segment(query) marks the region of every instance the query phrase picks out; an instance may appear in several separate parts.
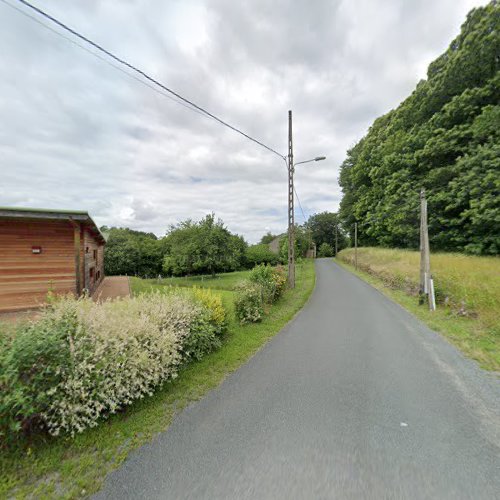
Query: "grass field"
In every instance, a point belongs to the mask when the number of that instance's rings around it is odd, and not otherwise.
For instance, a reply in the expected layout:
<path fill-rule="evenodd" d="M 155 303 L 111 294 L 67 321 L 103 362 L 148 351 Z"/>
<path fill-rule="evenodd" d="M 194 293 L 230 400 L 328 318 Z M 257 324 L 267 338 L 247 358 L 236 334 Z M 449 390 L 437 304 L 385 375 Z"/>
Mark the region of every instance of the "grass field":
<path fill-rule="evenodd" d="M 175 380 L 166 384 L 153 395 L 127 408 L 121 413 L 112 416 L 97 427 L 80 434 L 73 439 L 65 438 L 36 441 L 27 446 L 8 453 L 4 452 L 0 458 L 0 498 L 78 498 L 88 496 L 99 489 L 107 473 L 118 467 L 132 450 L 151 440 L 154 435 L 168 428 L 174 416 L 191 402 L 195 401 L 222 382 L 224 378 L 252 356 L 257 350 L 286 325 L 306 302 L 314 287 L 315 278 L 313 261 L 308 261 L 297 265 L 297 287 L 293 290 L 287 290 L 281 299 L 274 305 L 261 323 L 242 326 L 235 320 L 232 310 L 232 286 L 243 278 L 245 274 L 233 273 L 229 276 L 221 276 L 217 282 L 225 304 L 229 309 L 229 328 L 222 347 L 199 361 L 186 366 Z M 168 283 L 157 283 L 153 280 L 144 282 L 133 280 L 132 286 L 135 293 L 164 287 Z M 187 284 L 175 283 L 181 287 Z"/>
<path fill-rule="evenodd" d="M 438 308 L 434 313 L 429 312 L 426 306 L 418 306 L 417 298 L 419 283 L 419 252 L 406 250 L 375 248 L 358 248 L 358 266 L 364 277 L 372 276 L 371 282 L 387 291 L 390 295 L 433 328 L 446 336 L 466 354 L 480 362 L 483 368 L 500 371 L 500 259 L 495 257 L 480 257 L 446 253 L 431 254 L 431 270 L 435 283 Z M 345 249 L 339 253 L 339 259 L 352 269 L 354 261 L 354 249 Z"/>
<path fill-rule="evenodd" d="M 151 291 L 153 289 L 161 289 L 161 287 L 166 286 L 192 287 L 194 286 L 213 289 L 214 290 L 225 290 L 229 291 L 233 290 L 234 286 L 248 277 L 250 271 L 240 271 L 216 275 L 214 276 L 208 275 L 185 277 L 179 277 L 143 280 L 143 279 L 131 277 L 130 280 L 133 294 Z"/>

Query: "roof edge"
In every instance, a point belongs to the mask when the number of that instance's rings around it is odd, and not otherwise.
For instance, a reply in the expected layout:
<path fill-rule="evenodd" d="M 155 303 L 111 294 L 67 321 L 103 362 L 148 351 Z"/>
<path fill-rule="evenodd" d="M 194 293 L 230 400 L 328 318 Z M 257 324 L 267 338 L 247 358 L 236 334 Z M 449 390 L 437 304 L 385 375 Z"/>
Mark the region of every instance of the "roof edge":
<path fill-rule="evenodd" d="M 27 208 L 23 207 L 0 207 L 0 218 L 23 219 L 61 220 L 72 220 L 82 222 L 88 222 L 94 231 L 102 240 L 105 244 L 106 239 L 95 222 L 87 211 L 64 210 L 50 209 Z"/>

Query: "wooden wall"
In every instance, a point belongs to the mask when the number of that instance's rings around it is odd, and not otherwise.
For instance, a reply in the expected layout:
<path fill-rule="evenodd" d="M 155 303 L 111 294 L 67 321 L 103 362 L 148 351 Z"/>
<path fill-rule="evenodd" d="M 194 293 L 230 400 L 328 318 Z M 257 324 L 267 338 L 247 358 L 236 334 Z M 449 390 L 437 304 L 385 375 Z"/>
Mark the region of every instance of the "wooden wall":
<path fill-rule="evenodd" d="M 45 300 L 47 293 L 50 289 L 57 293 L 76 293 L 74 228 L 69 221 L 29 221 L 0 219 L 0 311 L 10 311 L 40 306 Z M 43 249 L 41 254 L 32 254 L 32 246 L 39 246 Z"/>
<path fill-rule="evenodd" d="M 104 277 L 104 245 L 94 237 L 88 229 L 84 229 L 83 234 L 83 252 L 84 258 L 83 262 L 84 278 L 84 288 L 88 289 L 91 296 Z"/>

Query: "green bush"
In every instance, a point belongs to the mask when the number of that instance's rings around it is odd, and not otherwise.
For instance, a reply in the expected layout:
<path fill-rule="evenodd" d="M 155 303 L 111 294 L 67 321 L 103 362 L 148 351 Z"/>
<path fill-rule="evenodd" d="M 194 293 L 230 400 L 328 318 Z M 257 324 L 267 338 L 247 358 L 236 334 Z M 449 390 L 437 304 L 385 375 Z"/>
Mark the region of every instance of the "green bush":
<path fill-rule="evenodd" d="M 258 283 L 262 288 L 262 298 L 264 302 L 270 304 L 277 300 L 281 295 L 285 289 L 286 285 L 286 274 L 282 268 L 274 268 L 268 265 L 259 265 L 254 268 L 249 275 L 249 279 L 251 282 Z"/>
<path fill-rule="evenodd" d="M 210 289 L 193 287 L 193 296 L 202 306 L 208 310 L 209 314 L 209 320 L 213 326 L 217 334 L 220 335 L 226 331 L 227 327 L 227 317 L 225 308 L 224 308 L 220 294 L 215 293 Z"/>
<path fill-rule="evenodd" d="M 219 346 L 225 322 L 225 312 L 220 310 L 218 301 L 207 293 L 188 296 L 184 293 L 173 292 L 168 294 L 153 294 L 98 304 L 87 298 L 76 300 L 70 297 L 57 300 L 46 309 L 39 321 L 21 326 L 13 336 L 4 338 L 0 347 L 0 442 L 14 441 L 27 431 L 44 429 L 53 435 L 68 433 L 72 435 L 97 425 L 100 418 L 152 393 L 154 389 L 165 381 L 176 377 L 179 366 L 192 358 L 199 359 L 205 353 Z"/>
<path fill-rule="evenodd" d="M 220 295 L 214 293 L 209 289 L 193 288 L 192 292 L 195 299 L 204 309 L 203 313 L 194 321 L 191 327 L 189 336 L 184 341 L 182 350 L 186 359 L 193 358 L 199 360 L 206 354 L 221 346 L 221 337 L 227 328 L 227 324 L 226 313 Z"/>
<path fill-rule="evenodd" d="M 320 245 L 318 253 L 318 257 L 333 257 L 334 253 L 334 251 L 331 245 L 325 242 Z"/>
<path fill-rule="evenodd" d="M 210 313 L 206 312 L 204 314 L 196 318 L 196 319 L 191 326 L 189 334 L 184 341 L 182 347 L 183 356 L 186 361 L 192 359 L 200 360 L 204 355 L 221 346 L 221 340 L 214 328 L 210 320 Z"/>
<path fill-rule="evenodd" d="M 262 285 L 248 281 L 244 281 L 238 285 L 235 289 L 236 294 L 234 303 L 235 307 L 235 313 L 237 318 L 241 324 L 261 321 L 264 312 L 263 307 L 263 296 Z"/>
<path fill-rule="evenodd" d="M 267 264 L 276 265 L 280 262 L 280 258 L 279 254 L 273 253 L 269 248 L 269 244 L 258 244 L 250 246 L 246 249 L 246 264 L 248 268 L 252 268 L 257 265 L 262 264 Z"/>
<path fill-rule="evenodd" d="M 67 362 L 70 358 L 70 345 L 68 340 L 75 331 L 75 322 L 68 318 L 63 320 L 57 325 L 52 325 L 46 321 L 24 327 L 11 338 L 3 338 L 0 347 L 0 442 L 10 442 L 13 436 L 23 433 L 30 433 L 40 429 L 45 424 L 41 413 L 50 405 L 50 396 L 49 391 L 60 384 L 63 380 L 69 367 Z"/>

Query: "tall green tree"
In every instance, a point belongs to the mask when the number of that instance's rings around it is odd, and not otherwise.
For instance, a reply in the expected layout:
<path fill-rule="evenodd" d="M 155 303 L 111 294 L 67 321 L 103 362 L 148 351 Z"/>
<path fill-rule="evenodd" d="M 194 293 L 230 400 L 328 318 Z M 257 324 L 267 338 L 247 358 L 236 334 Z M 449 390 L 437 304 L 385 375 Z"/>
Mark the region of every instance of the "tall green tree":
<path fill-rule="evenodd" d="M 278 235 L 273 235 L 271 232 L 267 232 L 264 236 L 262 236 L 260 243 L 263 244 L 268 244 L 272 242 L 277 236 Z"/>
<path fill-rule="evenodd" d="M 375 120 L 366 136 L 347 152 L 347 157 L 342 165 L 339 179 L 343 192 L 339 215 L 346 229 L 352 228 L 355 221 L 360 223 L 360 244 L 415 248 L 419 245 L 419 190 L 426 188 L 429 210 L 429 233 L 431 247 L 435 250 L 460 251 L 479 254 L 498 254 L 500 250 L 500 157 L 498 149 L 500 142 L 500 4 L 493 0 L 487 6 L 471 10 L 459 35 L 450 45 L 447 51 L 430 64 L 426 80 L 419 82 L 415 90 L 398 108 Z"/>
<path fill-rule="evenodd" d="M 110 228 L 104 227 L 100 228 L 107 239 L 104 252 L 104 266 L 106 275 L 135 275 L 143 277 L 153 277 L 158 275 L 162 269 L 162 256 L 163 252 L 161 243 L 154 234 L 131 230 L 126 228 Z"/>
<path fill-rule="evenodd" d="M 313 240 L 318 250 L 324 244 L 328 244 L 331 248 L 335 249 L 335 244 L 336 234 L 337 232 L 338 246 L 338 251 L 348 246 L 348 239 L 344 231 L 342 222 L 336 213 L 326 211 L 310 216 L 306 224 L 306 229 L 310 231 Z"/>
<path fill-rule="evenodd" d="M 295 258 L 301 258 L 306 257 L 307 252 L 310 247 L 311 243 L 311 235 L 309 231 L 303 226 L 299 225 L 295 225 Z M 288 237 L 286 236 L 281 239 L 280 258 L 282 262 L 288 262 Z"/>
<path fill-rule="evenodd" d="M 246 248 L 246 244 L 242 237 L 231 234 L 220 219 L 216 220 L 214 214 L 210 214 L 198 222 L 187 220 L 171 228 L 164 242 L 164 246 L 166 254 L 163 261 L 163 271 L 170 275 L 205 274 L 214 274 L 218 272 L 224 272 L 233 271 L 242 267 L 244 262 Z"/>

